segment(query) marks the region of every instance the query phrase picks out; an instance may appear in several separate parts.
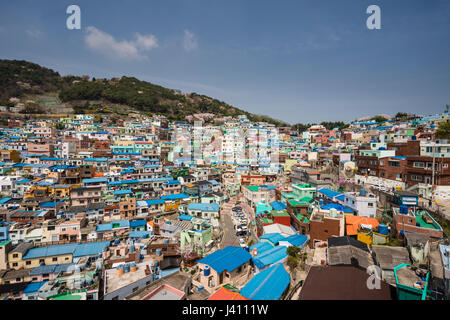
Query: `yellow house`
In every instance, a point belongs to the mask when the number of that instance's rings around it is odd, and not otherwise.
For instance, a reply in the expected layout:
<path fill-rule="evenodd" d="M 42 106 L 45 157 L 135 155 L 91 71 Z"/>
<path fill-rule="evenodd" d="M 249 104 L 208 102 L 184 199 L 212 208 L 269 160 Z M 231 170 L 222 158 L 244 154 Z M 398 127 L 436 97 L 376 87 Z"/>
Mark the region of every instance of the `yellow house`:
<path fill-rule="evenodd" d="M 178 209 L 178 207 L 182 204 L 188 205 L 191 201 L 191 199 L 185 195 L 183 196 L 176 194 L 175 195 L 171 195 L 163 196 L 162 198 L 165 202 L 165 211 L 179 210 Z"/>
<path fill-rule="evenodd" d="M 23 255 L 31 248 L 33 247 L 33 243 L 29 243 L 23 242 L 18 245 L 12 250 L 8 253 L 8 264 L 10 269 L 15 269 L 17 270 L 23 268 L 22 259 Z"/>
<path fill-rule="evenodd" d="M 50 256 L 44 257 L 37 257 L 23 260 L 23 268 L 33 268 L 38 267 L 42 264 L 48 265 L 61 264 L 72 263 L 72 259 L 73 259 L 72 253 L 67 253 L 63 254 L 57 254 Z"/>
<path fill-rule="evenodd" d="M 16 270 L 21 269 L 28 269 L 37 267 L 42 264 L 49 265 L 59 264 L 72 263 L 73 259 L 73 248 L 69 247 L 57 246 L 60 248 L 55 248 L 55 246 L 50 247 L 32 248 L 32 243 L 21 243 L 8 254 L 9 263 L 9 267 Z M 50 249 L 55 252 L 49 254 L 49 250 Z"/>
<path fill-rule="evenodd" d="M 43 196 L 48 195 L 49 188 L 48 186 L 44 186 L 34 185 L 36 186 L 32 186 L 30 190 L 25 194 L 25 198 L 32 198 L 39 197 Z"/>
<path fill-rule="evenodd" d="M 70 195 L 70 191 L 75 188 L 82 186 L 79 184 L 75 185 L 55 185 L 50 187 L 49 189 L 50 195 L 53 197 L 56 193 L 56 198 L 62 198 L 69 197 Z"/>
<path fill-rule="evenodd" d="M 357 240 L 366 243 L 367 245 L 371 245 L 372 243 L 372 232 L 368 232 L 366 233 L 362 232 L 358 232 L 357 235 Z"/>

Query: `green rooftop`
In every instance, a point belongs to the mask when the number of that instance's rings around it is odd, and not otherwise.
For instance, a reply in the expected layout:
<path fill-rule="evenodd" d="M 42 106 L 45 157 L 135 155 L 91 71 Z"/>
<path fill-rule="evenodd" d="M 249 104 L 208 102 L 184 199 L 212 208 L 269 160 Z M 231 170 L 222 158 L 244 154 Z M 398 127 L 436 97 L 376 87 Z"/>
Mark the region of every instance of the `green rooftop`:
<path fill-rule="evenodd" d="M 305 202 L 309 203 L 314 199 L 310 197 L 304 197 L 300 199 L 300 202 Z"/>
<path fill-rule="evenodd" d="M 290 216 L 288 212 L 285 210 L 274 210 L 271 212 L 272 216 L 277 217 L 283 217 Z"/>
<path fill-rule="evenodd" d="M 264 224 L 272 224 L 273 222 L 273 220 L 267 218 L 263 218 L 262 220 Z"/>
<path fill-rule="evenodd" d="M 6 245 L 12 241 L 8 240 L 6 241 L 4 241 L 0 242 L 0 246 L 2 246 Z"/>
<path fill-rule="evenodd" d="M 305 223 L 309 223 L 310 221 L 306 215 L 297 214 L 299 215 L 296 216 L 298 220 Z"/>
<path fill-rule="evenodd" d="M 282 197 L 286 198 L 287 199 L 292 199 L 296 198 L 296 194 L 292 193 L 281 193 Z"/>
<path fill-rule="evenodd" d="M 51 300 L 67 300 L 65 301 L 74 300 L 80 300 L 84 297 L 78 293 L 82 293 L 87 291 L 85 290 L 78 290 L 73 292 L 68 292 L 51 296 L 46 299 Z"/>
<path fill-rule="evenodd" d="M 298 206 L 308 206 L 308 203 L 306 202 L 294 200 L 290 200 L 288 201 L 293 207 Z"/>
<path fill-rule="evenodd" d="M 259 186 L 246 186 L 249 190 L 253 192 L 257 192 L 259 190 Z"/>
<path fill-rule="evenodd" d="M 293 184 L 293 186 L 300 188 L 314 188 L 314 189 L 316 188 L 308 184 L 304 183 L 305 184 Z"/>
<path fill-rule="evenodd" d="M 442 230 L 442 229 L 438 223 L 434 221 L 431 216 L 427 213 L 423 211 L 419 211 L 415 213 L 416 223 L 418 223 L 421 228 L 425 228 L 437 230 Z M 429 220 L 433 223 L 428 223 L 425 219 L 427 219 L 423 217 L 429 217 Z"/>

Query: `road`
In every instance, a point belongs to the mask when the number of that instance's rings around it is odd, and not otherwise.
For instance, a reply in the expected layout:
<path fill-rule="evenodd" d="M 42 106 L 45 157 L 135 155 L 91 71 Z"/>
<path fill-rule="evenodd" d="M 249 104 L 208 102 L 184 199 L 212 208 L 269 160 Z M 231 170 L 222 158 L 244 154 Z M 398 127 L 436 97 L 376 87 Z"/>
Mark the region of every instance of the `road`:
<path fill-rule="evenodd" d="M 239 241 L 239 237 L 236 236 L 236 232 L 234 226 L 231 216 L 232 212 L 231 208 L 235 206 L 235 200 L 230 198 L 230 202 L 224 203 L 221 209 L 221 224 L 223 228 L 223 236 L 221 246 L 222 249 L 229 246 L 240 246 Z"/>

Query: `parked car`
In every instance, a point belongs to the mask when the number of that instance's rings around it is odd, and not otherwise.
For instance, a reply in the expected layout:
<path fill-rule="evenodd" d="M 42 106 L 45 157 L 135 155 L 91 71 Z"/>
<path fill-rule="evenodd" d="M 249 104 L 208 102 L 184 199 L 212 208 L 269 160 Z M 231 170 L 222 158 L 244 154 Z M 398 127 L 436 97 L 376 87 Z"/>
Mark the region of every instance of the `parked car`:
<path fill-rule="evenodd" d="M 240 245 L 242 248 L 248 247 L 247 246 L 245 240 L 242 238 L 239 239 Z"/>
<path fill-rule="evenodd" d="M 236 236 L 245 236 L 243 237 L 247 236 L 247 232 L 243 231 L 238 231 L 237 233 L 236 231 Z"/>

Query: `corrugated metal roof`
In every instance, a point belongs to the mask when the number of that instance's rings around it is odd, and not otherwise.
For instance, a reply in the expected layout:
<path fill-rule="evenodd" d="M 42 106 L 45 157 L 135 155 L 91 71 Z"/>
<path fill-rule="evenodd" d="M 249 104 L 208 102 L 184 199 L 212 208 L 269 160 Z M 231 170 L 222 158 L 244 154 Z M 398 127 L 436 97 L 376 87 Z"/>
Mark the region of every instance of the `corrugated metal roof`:
<path fill-rule="evenodd" d="M 73 257 L 81 257 L 86 256 L 97 255 L 103 252 L 103 250 L 109 246 L 110 242 L 109 241 L 106 241 L 102 242 L 84 243 L 78 244 L 73 254 Z"/>
<path fill-rule="evenodd" d="M 33 275 L 47 274 L 54 273 L 66 272 L 71 266 L 75 266 L 76 265 L 72 263 L 68 263 L 69 264 L 67 264 L 45 265 L 33 268 L 30 273 L 31 277 Z"/>
<path fill-rule="evenodd" d="M 275 245 L 280 241 L 285 239 L 286 238 L 279 233 L 268 233 L 261 236 L 260 235 L 260 239 L 265 239 L 271 242 Z"/>
<path fill-rule="evenodd" d="M 287 247 L 283 246 L 277 246 L 273 248 L 268 250 L 267 250 L 260 254 L 257 254 L 254 258 L 253 256 L 252 260 L 256 266 L 260 269 L 277 262 L 287 257 Z"/>
<path fill-rule="evenodd" d="M 24 290 L 23 293 L 30 293 L 37 292 L 48 280 L 47 281 L 37 282 L 30 283 Z"/>
<path fill-rule="evenodd" d="M 188 206 L 188 210 L 193 210 L 210 211 L 212 212 L 219 211 L 219 205 L 216 203 L 212 203 L 208 204 L 204 203 L 190 203 Z"/>
<path fill-rule="evenodd" d="M 270 203 L 270 204 L 274 210 L 283 210 L 287 208 L 287 206 L 283 203 L 279 201 L 274 201 Z"/>
<path fill-rule="evenodd" d="M 240 292 L 240 294 L 249 299 L 254 300 L 278 300 L 282 295 L 288 286 L 290 281 L 290 277 L 288 272 L 287 272 L 282 264 L 276 264 L 271 267 L 256 275 L 244 286 Z"/>
<path fill-rule="evenodd" d="M 143 218 L 142 220 L 134 220 L 130 221 L 129 226 L 130 224 L 130 228 L 131 227 L 145 226 L 146 222 Z"/>
<path fill-rule="evenodd" d="M 215 252 L 197 261 L 197 263 L 203 263 L 209 266 L 217 272 L 220 273 L 226 270 L 230 272 L 247 262 L 251 259 L 250 253 L 243 249 L 239 247 L 231 247 L 231 246 Z"/>

